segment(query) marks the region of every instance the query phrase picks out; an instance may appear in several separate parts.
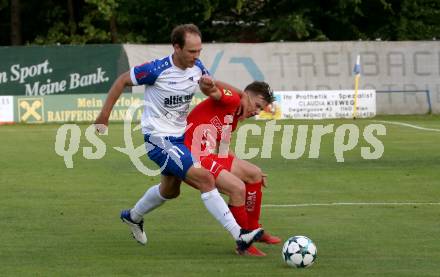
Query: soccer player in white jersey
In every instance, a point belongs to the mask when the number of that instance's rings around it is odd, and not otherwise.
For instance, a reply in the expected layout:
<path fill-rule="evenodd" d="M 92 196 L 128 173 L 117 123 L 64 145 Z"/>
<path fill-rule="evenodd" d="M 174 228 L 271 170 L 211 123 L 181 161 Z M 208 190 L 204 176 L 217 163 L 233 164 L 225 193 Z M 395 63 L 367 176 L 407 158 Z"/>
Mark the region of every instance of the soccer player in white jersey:
<path fill-rule="evenodd" d="M 121 212 L 121 219 L 130 226 L 134 238 L 141 244 L 146 244 L 147 239 L 143 226 L 143 219 L 145 215 L 169 200 L 178 197 L 182 180 L 197 189 L 201 191 L 201 197 L 206 208 L 234 238 L 237 244 L 237 248 L 242 254 L 256 240 L 263 236 L 263 230 L 259 228 L 254 230 L 244 230 L 237 224 L 228 207 L 216 188 L 213 176 L 205 169 L 201 167 L 195 167 L 190 150 L 184 144 L 184 135 L 189 107 L 192 98 L 198 87 L 198 82 L 202 75 L 209 74 L 199 59 L 202 48 L 201 34 L 197 26 L 190 24 L 184 24 L 172 29 L 171 40 L 174 51 L 172 55 L 143 64 L 132 68 L 118 77 L 110 89 L 104 105 L 96 121 L 97 126 L 108 125 L 109 116 L 114 105 L 126 86 L 145 85 L 145 102 L 149 104 L 144 107 L 141 123 L 142 131 L 149 158 L 161 167 L 161 179 L 160 183 L 149 188 L 133 208 Z M 203 93 L 208 94 L 204 86 L 200 86 Z"/>

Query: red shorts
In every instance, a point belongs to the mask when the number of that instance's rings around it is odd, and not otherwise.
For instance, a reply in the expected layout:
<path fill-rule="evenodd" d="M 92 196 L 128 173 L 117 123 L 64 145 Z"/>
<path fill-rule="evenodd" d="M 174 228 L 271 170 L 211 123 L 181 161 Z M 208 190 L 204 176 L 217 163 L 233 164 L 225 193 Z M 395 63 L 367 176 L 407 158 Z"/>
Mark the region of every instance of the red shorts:
<path fill-rule="evenodd" d="M 230 173 L 232 166 L 233 161 L 236 157 L 232 155 L 228 155 L 227 157 L 221 157 L 220 158 L 218 154 L 211 154 L 201 159 L 201 163 L 204 168 L 208 170 L 213 174 L 216 179 L 220 173 L 222 169 L 229 171 Z"/>

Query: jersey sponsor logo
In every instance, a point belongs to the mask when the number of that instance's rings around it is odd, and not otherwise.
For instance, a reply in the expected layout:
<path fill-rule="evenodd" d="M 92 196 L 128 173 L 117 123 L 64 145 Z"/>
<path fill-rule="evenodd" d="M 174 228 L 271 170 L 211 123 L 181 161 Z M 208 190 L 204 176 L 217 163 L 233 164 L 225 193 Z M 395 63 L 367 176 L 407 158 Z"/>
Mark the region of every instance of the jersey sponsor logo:
<path fill-rule="evenodd" d="M 214 116 L 214 117 L 210 119 L 210 123 L 215 126 L 216 130 L 217 129 L 219 133 L 222 131 L 223 124 L 222 123 L 218 117 L 219 116 Z"/>
<path fill-rule="evenodd" d="M 189 94 L 191 95 L 173 95 L 164 99 L 164 106 L 168 108 L 174 108 L 182 106 L 190 103 L 192 99 L 193 95 L 194 94 Z"/>
<path fill-rule="evenodd" d="M 226 96 L 232 96 L 232 92 L 228 89 L 223 89 L 223 94 Z"/>
<path fill-rule="evenodd" d="M 216 116 L 212 117 L 209 121 L 218 131 L 219 135 L 223 133 L 224 126 L 231 126 L 229 125 L 233 123 L 233 115 L 225 115 L 224 120 L 224 122 L 225 124 L 222 123 L 218 116 Z"/>
<path fill-rule="evenodd" d="M 257 192 L 255 191 L 253 192 L 247 192 L 246 201 L 245 206 L 246 204 L 246 210 L 249 212 L 254 210 L 255 208 Z"/>

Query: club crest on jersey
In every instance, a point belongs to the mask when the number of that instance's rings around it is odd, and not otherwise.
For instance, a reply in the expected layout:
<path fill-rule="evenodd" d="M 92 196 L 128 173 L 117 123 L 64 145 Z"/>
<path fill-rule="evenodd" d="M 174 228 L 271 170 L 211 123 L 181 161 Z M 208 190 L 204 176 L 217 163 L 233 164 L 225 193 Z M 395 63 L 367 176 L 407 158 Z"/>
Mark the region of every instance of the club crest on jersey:
<path fill-rule="evenodd" d="M 179 107 L 186 104 L 190 103 L 192 99 L 193 95 L 194 94 L 189 94 L 191 95 L 173 95 L 164 99 L 164 106 L 168 108 L 174 108 Z"/>
<path fill-rule="evenodd" d="M 228 89 L 223 89 L 223 94 L 227 96 L 232 96 L 232 92 Z"/>

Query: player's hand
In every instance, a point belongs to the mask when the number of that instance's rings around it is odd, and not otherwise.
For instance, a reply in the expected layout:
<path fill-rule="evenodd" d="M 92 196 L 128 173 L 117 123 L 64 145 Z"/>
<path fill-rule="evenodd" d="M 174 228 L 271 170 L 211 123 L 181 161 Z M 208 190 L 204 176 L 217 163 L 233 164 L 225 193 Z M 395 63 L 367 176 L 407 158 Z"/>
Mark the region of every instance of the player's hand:
<path fill-rule="evenodd" d="M 104 134 L 106 133 L 109 120 L 109 116 L 104 115 L 101 113 L 100 113 L 94 123 L 96 131 L 100 134 Z"/>
<path fill-rule="evenodd" d="M 267 174 L 266 173 L 262 173 L 262 183 L 263 187 L 265 187 L 266 189 L 267 185 Z"/>
<path fill-rule="evenodd" d="M 199 86 L 201 91 L 205 91 L 205 92 L 214 90 L 216 89 L 215 82 L 212 78 L 213 77 L 206 75 L 202 75 L 199 81 Z"/>

